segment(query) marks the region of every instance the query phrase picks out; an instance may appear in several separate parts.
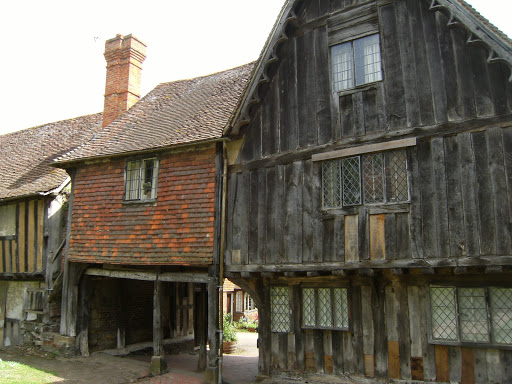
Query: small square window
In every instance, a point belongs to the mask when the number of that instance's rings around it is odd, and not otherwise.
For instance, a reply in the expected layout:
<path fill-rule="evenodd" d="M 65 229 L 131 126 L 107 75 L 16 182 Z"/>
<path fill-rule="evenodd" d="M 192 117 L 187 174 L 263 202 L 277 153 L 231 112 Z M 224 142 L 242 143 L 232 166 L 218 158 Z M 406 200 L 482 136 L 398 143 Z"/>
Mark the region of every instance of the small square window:
<path fill-rule="evenodd" d="M 337 92 L 353 88 L 362 85 L 382 80 L 381 61 L 379 34 L 368 36 L 349 42 L 333 46 L 331 49 L 333 78 L 333 90 Z"/>
<path fill-rule="evenodd" d="M 127 163 L 125 175 L 125 190 L 124 199 L 130 201 L 156 199 L 156 190 L 158 170 L 158 162 L 156 158 L 151 158 L 149 159 L 144 159 L 128 161 Z"/>

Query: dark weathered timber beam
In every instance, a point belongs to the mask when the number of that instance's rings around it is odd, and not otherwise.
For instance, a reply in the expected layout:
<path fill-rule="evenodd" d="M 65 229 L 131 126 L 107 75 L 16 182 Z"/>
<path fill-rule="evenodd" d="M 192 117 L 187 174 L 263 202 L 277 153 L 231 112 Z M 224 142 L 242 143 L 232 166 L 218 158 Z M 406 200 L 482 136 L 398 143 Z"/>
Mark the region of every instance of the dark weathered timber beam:
<path fill-rule="evenodd" d="M 503 267 L 501 266 L 489 266 L 485 268 L 485 274 L 502 273 L 503 271 Z"/>
<path fill-rule="evenodd" d="M 234 273 L 249 272 L 256 273 L 260 273 L 266 277 L 274 277 L 278 274 L 284 274 L 284 272 L 289 272 L 304 273 L 318 271 L 345 270 L 345 272 L 352 270 L 365 269 L 420 269 L 428 273 L 430 269 L 435 268 L 479 267 L 498 266 L 512 266 L 512 255 L 506 256 L 484 257 L 469 257 L 454 259 L 441 258 L 419 259 L 381 260 L 362 260 L 354 262 L 340 262 L 291 264 L 268 265 L 226 265 L 227 272 Z"/>
<path fill-rule="evenodd" d="M 157 280 L 157 272 L 147 271 L 132 271 L 110 270 L 95 268 L 88 268 L 85 272 L 86 275 L 107 277 L 138 280 L 153 281 Z M 207 283 L 210 279 L 206 273 L 178 273 L 180 272 L 173 273 L 165 272 L 158 275 L 160 281 L 167 282 L 182 282 L 203 283 Z"/>
<path fill-rule="evenodd" d="M 512 113 L 488 118 L 482 118 L 451 122 L 436 125 L 403 129 L 395 131 L 387 131 L 361 136 L 348 137 L 331 144 L 322 145 L 303 149 L 284 152 L 270 156 L 264 159 L 257 160 L 229 167 L 229 174 L 233 173 L 286 164 L 296 161 L 311 159 L 313 155 L 329 151 L 334 151 L 368 144 L 413 137 L 420 139 L 428 137 L 452 135 L 464 132 L 468 132 L 484 130 L 491 127 L 512 125 Z"/>

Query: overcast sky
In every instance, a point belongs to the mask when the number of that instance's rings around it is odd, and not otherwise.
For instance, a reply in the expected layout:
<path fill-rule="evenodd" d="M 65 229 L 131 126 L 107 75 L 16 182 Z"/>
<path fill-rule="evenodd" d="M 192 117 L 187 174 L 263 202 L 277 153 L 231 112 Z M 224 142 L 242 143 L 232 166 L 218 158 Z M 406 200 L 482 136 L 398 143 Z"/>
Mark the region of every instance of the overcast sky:
<path fill-rule="evenodd" d="M 257 58 L 285 0 L 200 0 L 188 1 L 166 0 L 89 0 L 85 1 L 67 0 L 16 0 L 3 3 L 0 18 L 1 46 L 0 72 L 4 78 L 0 81 L 0 134 L 60 120 L 102 111 L 105 77 L 104 42 L 118 33 L 125 35 L 132 33 L 147 44 L 147 58 L 143 65 L 142 80 L 142 96 L 159 83 L 205 75 L 247 63 Z M 510 18 L 512 7 L 507 0 L 468 0 L 472 5 L 505 33 L 512 37 Z"/>

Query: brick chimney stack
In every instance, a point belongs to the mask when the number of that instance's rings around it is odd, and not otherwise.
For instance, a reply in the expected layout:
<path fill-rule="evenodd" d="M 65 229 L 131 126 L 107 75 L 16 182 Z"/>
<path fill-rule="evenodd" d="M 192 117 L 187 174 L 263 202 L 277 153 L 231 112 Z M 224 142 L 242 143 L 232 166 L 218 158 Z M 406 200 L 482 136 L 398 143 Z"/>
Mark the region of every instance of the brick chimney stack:
<path fill-rule="evenodd" d="M 103 118 L 103 127 L 107 126 L 139 100 L 140 96 L 140 83 L 142 64 L 145 58 L 146 49 L 146 45 L 132 35 L 123 36 L 119 34 L 114 38 L 106 41 L 104 54 L 107 64 L 107 68 L 105 92 Z"/>

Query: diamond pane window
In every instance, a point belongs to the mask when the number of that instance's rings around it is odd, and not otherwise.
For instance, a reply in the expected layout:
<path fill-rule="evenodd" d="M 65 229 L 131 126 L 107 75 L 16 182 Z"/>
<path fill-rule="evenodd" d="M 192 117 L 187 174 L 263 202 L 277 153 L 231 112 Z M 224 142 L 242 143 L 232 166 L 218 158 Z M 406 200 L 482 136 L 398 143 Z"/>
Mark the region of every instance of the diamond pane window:
<path fill-rule="evenodd" d="M 341 206 L 341 160 L 334 160 L 322 163 L 322 174 L 323 196 L 323 203 L 325 208 L 335 208 Z"/>
<path fill-rule="evenodd" d="M 434 339 L 449 340 L 457 340 L 457 320 L 455 294 L 455 288 L 449 287 L 432 287 L 430 290 L 432 324 L 432 334 Z"/>
<path fill-rule="evenodd" d="M 334 328 L 343 329 L 348 329 L 348 305 L 347 288 L 334 288 Z"/>
<path fill-rule="evenodd" d="M 461 341 L 484 342 L 489 342 L 489 334 L 487 318 L 487 310 L 485 294 L 485 290 L 478 288 L 461 288 L 458 290 L 458 294 Z"/>
<path fill-rule="evenodd" d="M 406 153 L 402 150 L 388 152 L 386 155 L 386 192 L 388 201 L 394 202 L 409 201 L 409 193 L 407 169 Z"/>
<path fill-rule="evenodd" d="M 282 286 L 275 286 L 271 288 L 270 294 L 271 298 L 271 332 L 290 332 L 290 308 L 288 291 L 288 287 Z"/>
<path fill-rule="evenodd" d="M 371 155 L 363 156 L 363 174 L 364 196 L 364 202 L 369 203 L 384 202 L 384 188 L 383 157 L 381 153 Z"/>
<path fill-rule="evenodd" d="M 126 166 L 125 177 L 125 200 L 141 200 L 156 199 L 156 189 L 158 169 L 158 161 L 154 158 L 149 159 L 128 161 Z"/>
<path fill-rule="evenodd" d="M 409 202 L 409 189 L 406 151 L 402 150 L 389 151 L 326 161 L 322 163 L 323 208 L 326 209 L 363 204 L 379 204 Z"/>
<path fill-rule="evenodd" d="M 332 327 L 332 313 L 331 294 L 331 290 L 326 288 L 319 288 L 318 291 L 318 303 L 319 301 L 318 307 L 319 317 L 318 322 L 320 327 Z"/>
<path fill-rule="evenodd" d="M 348 300 L 346 288 L 302 288 L 303 309 L 302 316 L 302 326 L 305 328 L 330 329 L 338 329 L 347 330 L 349 325 L 348 314 Z"/>
<path fill-rule="evenodd" d="M 302 290 L 303 312 L 303 317 L 302 322 L 304 327 L 314 327 L 316 324 L 315 314 L 316 312 L 315 293 L 314 289 L 309 288 L 305 288 Z"/>
<path fill-rule="evenodd" d="M 512 289 L 508 288 L 490 288 L 490 295 L 493 336 L 493 342 L 501 344 L 512 344 Z"/>
<path fill-rule="evenodd" d="M 432 336 L 434 340 L 492 344 L 512 344 L 512 288 L 468 288 L 446 287 L 430 287 Z"/>
<path fill-rule="evenodd" d="M 333 46 L 331 49 L 333 84 L 333 90 L 337 92 L 352 88 L 362 85 L 382 80 L 381 60 L 379 34 L 368 36 L 349 42 Z"/>
<path fill-rule="evenodd" d="M 360 159 L 359 155 L 354 157 L 346 158 L 342 160 L 343 184 L 343 202 L 345 206 L 361 204 L 361 196 L 360 163 Z"/>

